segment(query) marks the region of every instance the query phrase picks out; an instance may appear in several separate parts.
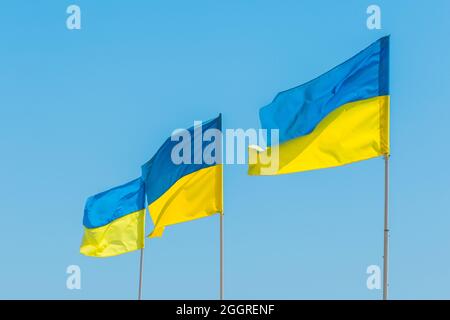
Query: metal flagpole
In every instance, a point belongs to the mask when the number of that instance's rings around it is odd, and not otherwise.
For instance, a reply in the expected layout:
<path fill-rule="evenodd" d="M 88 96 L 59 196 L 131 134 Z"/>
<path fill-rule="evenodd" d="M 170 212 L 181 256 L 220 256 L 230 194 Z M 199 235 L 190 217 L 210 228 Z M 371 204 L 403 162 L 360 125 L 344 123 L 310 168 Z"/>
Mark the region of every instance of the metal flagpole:
<path fill-rule="evenodd" d="M 385 192 L 384 215 L 384 244 L 383 267 L 383 300 L 388 300 L 388 258 L 389 250 L 388 252 L 389 242 L 389 230 L 388 211 L 389 207 L 388 203 L 389 197 L 389 157 L 390 157 L 387 153 L 384 158 L 385 160 Z"/>
<path fill-rule="evenodd" d="M 220 300 L 224 300 L 224 224 L 223 220 L 224 218 L 224 205 L 223 192 L 224 168 L 223 157 L 221 163 L 222 168 L 221 173 L 221 182 L 222 186 L 221 191 L 221 195 L 222 211 L 220 214 L 220 295 L 219 293 Z M 223 151 L 222 145 L 223 139 L 223 137 L 222 137 L 220 145 L 221 150 Z M 221 119 L 221 129 L 222 127 L 222 118 Z M 223 155 L 222 151 L 221 153 L 221 157 Z M 220 113 L 220 117 L 223 117 L 222 116 Z"/>
<path fill-rule="evenodd" d="M 140 251 L 140 266 L 139 279 L 138 296 L 138 300 L 142 300 L 142 293 L 143 279 L 144 259 L 145 238 L 145 226 L 147 210 L 149 209 L 145 208 L 144 212 L 143 223 L 143 228 L 142 232 L 143 240 L 143 246 Z"/>
<path fill-rule="evenodd" d="M 223 211 L 220 215 L 220 300 L 224 300 L 224 249 L 223 240 L 224 236 L 223 227 Z"/>
<path fill-rule="evenodd" d="M 141 248 L 140 257 L 140 270 L 139 281 L 139 285 L 138 300 L 142 300 L 142 291 L 143 275 L 144 257 L 144 248 Z"/>

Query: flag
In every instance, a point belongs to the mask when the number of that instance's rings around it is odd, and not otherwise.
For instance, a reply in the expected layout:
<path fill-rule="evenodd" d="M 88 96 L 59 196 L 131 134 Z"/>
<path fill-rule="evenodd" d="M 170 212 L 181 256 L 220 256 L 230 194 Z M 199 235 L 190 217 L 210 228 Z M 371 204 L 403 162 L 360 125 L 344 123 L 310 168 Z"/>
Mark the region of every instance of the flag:
<path fill-rule="evenodd" d="M 250 149 L 249 168 L 249 175 L 276 175 L 338 166 L 379 156 L 389 155 L 389 37 L 383 37 L 350 59 L 317 78 L 306 83 L 278 94 L 270 104 L 260 109 L 260 118 L 263 129 L 279 129 L 279 143 L 273 145 L 269 140 L 267 149 L 260 151 Z M 264 171 L 265 164 L 260 160 L 271 153 L 278 154 L 277 169 Z"/>
<path fill-rule="evenodd" d="M 221 128 L 221 115 L 216 118 L 196 125 L 188 129 L 179 130 L 170 136 L 152 158 L 142 166 L 142 178 L 145 183 L 145 187 L 149 212 L 155 227 L 149 237 L 161 237 L 166 226 L 189 221 L 222 212 L 222 184 L 221 143 L 222 139 Z"/>
<path fill-rule="evenodd" d="M 128 183 L 98 194 L 87 199 L 84 212 L 83 224 L 84 226 L 84 234 L 80 250 L 81 253 L 88 256 L 105 257 L 113 256 L 139 249 L 144 247 L 145 193 L 144 185 L 142 180 L 139 178 Z"/>

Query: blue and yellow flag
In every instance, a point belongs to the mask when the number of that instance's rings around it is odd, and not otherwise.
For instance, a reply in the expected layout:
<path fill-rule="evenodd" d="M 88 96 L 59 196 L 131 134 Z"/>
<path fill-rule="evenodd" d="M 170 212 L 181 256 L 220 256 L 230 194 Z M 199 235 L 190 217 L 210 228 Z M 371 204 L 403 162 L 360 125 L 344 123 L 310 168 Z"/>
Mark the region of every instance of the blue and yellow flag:
<path fill-rule="evenodd" d="M 292 89 L 279 93 L 271 103 L 260 110 L 260 118 L 263 129 L 279 129 L 279 144 L 271 145 L 265 150 L 258 151 L 250 150 L 249 175 L 276 175 L 338 166 L 379 156 L 389 154 L 389 36 L 380 39 L 347 61 L 315 79 Z M 272 158 L 278 152 L 278 164 L 276 170 L 264 170 L 265 165 L 261 159 L 271 153 Z"/>
<path fill-rule="evenodd" d="M 85 207 L 83 223 L 84 225 L 84 234 L 80 250 L 81 253 L 88 256 L 103 257 L 113 256 L 139 249 L 144 247 L 145 194 L 143 181 L 139 178 L 128 183 L 98 194 L 87 199 Z"/>
<path fill-rule="evenodd" d="M 150 161 L 142 166 L 142 178 L 145 182 L 145 186 L 149 211 L 154 224 L 154 229 L 149 237 L 161 237 L 166 226 L 189 221 L 222 212 L 222 184 L 221 143 L 222 139 L 221 128 L 221 116 L 190 128 L 176 131 L 160 148 Z"/>

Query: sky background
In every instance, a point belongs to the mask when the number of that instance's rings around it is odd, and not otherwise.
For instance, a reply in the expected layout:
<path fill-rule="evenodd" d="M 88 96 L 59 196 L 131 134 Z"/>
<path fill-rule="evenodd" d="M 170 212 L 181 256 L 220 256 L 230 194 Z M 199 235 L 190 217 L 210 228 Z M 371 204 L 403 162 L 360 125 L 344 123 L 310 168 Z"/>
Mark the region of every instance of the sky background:
<path fill-rule="evenodd" d="M 14 0 L 0 3 L 0 196 L 0 299 L 136 299 L 138 286 L 139 251 L 103 260 L 79 254 L 85 198 L 140 176 L 140 166 L 148 160 L 174 129 L 191 126 L 194 120 L 211 119 L 222 111 L 225 128 L 259 128 L 258 109 L 269 103 L 278 92 L 308 81 L 334 67 L 382 36 L 391 33 L 391 178 L 390 297 L 394 299 L 450 299 L 450 270 L 449 159 L 450 84 L 449 1 L 282 0 L 160 1 L 24 1 Z M 366 267 L 374 264 L 382 266 L 383 230 L 384 161 L 379 158 L 342 167 L 275 177 L 248 177 L 244 165 L 225 166 L 225 297 L 231 299 L 380 299 L 382 291 L 366 289 Z M 217 299 L 219 291 L 219 216 L 215 216 L 167 228 L 163 238 L 145 241 L 144 299 Z M 66 7 L 72 3 L 81 6 L 82 30 L 66 29 Z M 368 30 L 366 8 L 376 2 L 382 9 L 382 30 Z M 66 289 L 66 268 L 70 265 L 80 265 L 82 290 Z"/>

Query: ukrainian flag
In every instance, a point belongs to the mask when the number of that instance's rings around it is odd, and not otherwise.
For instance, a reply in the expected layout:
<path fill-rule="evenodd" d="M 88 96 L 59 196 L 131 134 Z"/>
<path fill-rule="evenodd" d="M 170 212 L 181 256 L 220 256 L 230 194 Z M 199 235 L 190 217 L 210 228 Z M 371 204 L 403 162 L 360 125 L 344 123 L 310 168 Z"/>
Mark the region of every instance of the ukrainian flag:
<path fill-rule="evenodd" d="M 260 120 L 264 129 L 279 129 L 279 144 L 270 146 L 260 152 L 250 150 L 249 175 L 276 175 L 338 166 L 379 156 L 389 154 L 389 37 L 383 37 L 350 59 L 319 77 L 295 88 L 279 93 L 271 103 L 260 110 Z M 274 170 L 263 170 L 267 166 L 261 160 L 263 156 L 278 154 L 278 167 Z"/>
<path fill-rule="evenodd" d="M 84 234 L 80 250 L 81 253 L 88 256 L 103 257 L 113 256 L 139 249 L 144 247 L 145 194 L 143 181 L 139 178 L 128 183 L 98 194 L 87 199 L 84 212 L 83 225 L 84 223 Z"/>
<path fill-rule="evenodd" d="M 222 213 L 222 183 L 221 144 L 222 140 L 221 129 L 221 116 L 185 130 L 180 130 L 167 139 L 150 161 L 142 166 L 142 178 L 145 182 L 145 186 L 149 211 L 154 224 L 154 229 L 149 237 L 161 237 L 166 226 L 209 216 L 218 213 Z M 183 161 L 179 161 L 181 156 Z"/>

